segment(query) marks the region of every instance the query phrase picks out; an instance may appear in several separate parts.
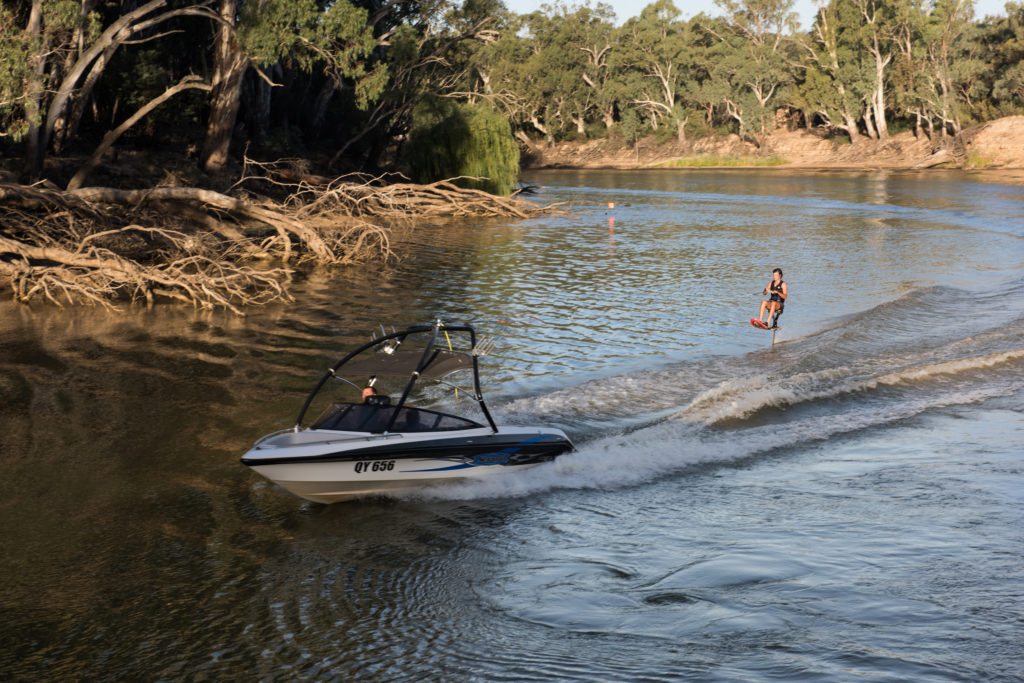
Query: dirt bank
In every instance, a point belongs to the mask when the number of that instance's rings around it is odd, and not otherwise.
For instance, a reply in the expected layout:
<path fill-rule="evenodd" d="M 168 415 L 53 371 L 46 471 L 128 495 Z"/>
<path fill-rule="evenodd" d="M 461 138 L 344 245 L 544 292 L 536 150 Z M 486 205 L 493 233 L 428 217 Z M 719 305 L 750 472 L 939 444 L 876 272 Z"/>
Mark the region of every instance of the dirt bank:
<path fill-rule="evenodd" d="M 787 168 L 858 169 L 905 169 L 930 167 L 1024 169 L 1024 116 L 1013 116 L 970 127 L 960 137 L 934 141 L 906 132 L 891 136 L 885 141 L 862 140 L 857 145 L 826 139 L 806 130 L 779 129 L 771 133 L 760 148 L 733 135 L 692 140 L 682 145 L 675 141 L 657 144 L 653 137 L 642 140 L 637 147 L 617 145 L 607 140 L 568 142 L 537 146 L 523 159 L 526 168 L 639 168 L 654 167 L 682 159 L 715 158 L 746 161 L 751 165 L 774 158 Z"/>

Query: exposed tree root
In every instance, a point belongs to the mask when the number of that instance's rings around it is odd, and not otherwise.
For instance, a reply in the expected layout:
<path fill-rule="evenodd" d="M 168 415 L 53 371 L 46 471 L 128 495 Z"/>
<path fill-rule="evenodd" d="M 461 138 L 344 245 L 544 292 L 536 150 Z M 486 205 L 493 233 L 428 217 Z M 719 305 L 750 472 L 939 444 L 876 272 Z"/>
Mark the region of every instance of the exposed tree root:
<path fill-rule="evenodd" d="M 504 197 L 489 194 L 480 190 L 461 188 L 454 184 L 455 178 L 424 185 L 393 181 L 391 176 L 374 177 L 364 174 L 351 174 L 334 179 L 302 172 L 300 162 L 261 163 L 246 159 L 244 176 L 237 185 L 252 185 L 286 194 L 285 202 L 297 206 L 302 216 L 337 215 L 395 220 L 445 216 L 471 216 L 524 218 L 546 212 L 557 211 L 559 204 L 540 207 L 515 195 Z"/>
<path fill-rule="evenodd" d="M 39 296 L 59 306 L 85 301 L 113 308 L 112 299 L 123 297 L 151 302 L 158 296 L 176 299 L 204 308 L 223 307 L 241 315 L 240 304 L 257 304 L 279 299 L 290 299 L 280 280 L 288 278 L 289 271 L 281 268 L 258 270 L 198 255 L 179 257 L 165 263 L 144 264 L 123 257 L 108 249 L 88 245 L 85 240 L 76 250 L 56 246 L 36 247 L 0 236 L 0 274 L 9 277 L 15 298 L 26 303 Z M 107 234 L 136 230 L 136 226 L 129 226 L 120 231 L 107 231 Z M 166 238 L 175 238 L 167 231 L 158 231 Z"/>
<path fill-rule="evenodd" d="M 119 300 L 150 303 L 163 297 L 205 308 L 225 308 L 241 315 L 244 306 L 291 299 L 286 287 L 291 274 L 288 264 L 311 263 L 334 265 L 392 255 L 387 224 L 423 217 L 452 216 L 505 216 L 522 218 L 547 210 L 518 198 L 496 197 L 480 191 L 459 188 L 448 180 L 423 186 L 406 183 L 384 184 L 383 179 L 357 175 L 334 180 L 290 171 L 273 164 L 246 164 L 256 175 L 248 175 L 228 194 L 190 187 L 160 187 L 144 190 L 87 187 L 63 192 L 51 187 L 0 184 L 0 284 L 6 279 L 17 301 L 44 299 L 54 304 L 91 303 L 111 307 Z M 264 196 L 240 193 L 241 184 L 258 185 Z M 262 261 L 261 269 L 244 264 Z"/>

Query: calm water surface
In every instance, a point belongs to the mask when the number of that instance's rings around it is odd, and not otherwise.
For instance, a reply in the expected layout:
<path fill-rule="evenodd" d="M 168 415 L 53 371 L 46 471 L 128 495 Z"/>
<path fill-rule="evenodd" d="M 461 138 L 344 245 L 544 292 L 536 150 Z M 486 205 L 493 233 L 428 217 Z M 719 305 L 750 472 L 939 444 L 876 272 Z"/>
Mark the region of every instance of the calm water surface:
<path fill-rule="evenodd" d="M 569 212 L 520 222 L 487 221 L 419 228 L 397 239 L 401 262 L 312 275 L 295 285 L 296 303 L 252 311 L 245 319 L 168 307 L 113 316 L 100 310 L 0 307 L 0 680 L 722 680 L 1007 681 L 1024 679 L 1024 193 L 1022 178 L 951 173 L 626 172 L 533 173 L 540 203 L 567 201 Z M 326 506 L 308 504 L 266 483 L 237 462 L 256 437 L 291 423 L 306 392 L 325 367 L 380 324 L 400 326 L 439 318 L 471 320 L 498 342 L 484 366 L 485 388 L 499 420 L 561 425 L 581 448 L 529 473 L 396 499 L 378 499 Z M 791 295 L 777 343 L 749 324 L 774 266 L 783 267 Z"/>

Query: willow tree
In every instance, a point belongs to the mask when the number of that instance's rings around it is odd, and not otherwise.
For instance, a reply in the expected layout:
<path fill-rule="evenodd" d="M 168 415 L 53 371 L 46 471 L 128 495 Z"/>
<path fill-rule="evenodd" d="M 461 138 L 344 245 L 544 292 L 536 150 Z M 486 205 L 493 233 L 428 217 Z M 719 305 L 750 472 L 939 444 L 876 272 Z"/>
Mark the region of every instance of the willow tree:
<path fill-rule="evenodd" d="M 456 184 L 464 187 L 483 190 L 497 195 L 509 195 L 518 177 L 519 163 L 519 151 L 512 134 L 509 121 L 485 105 L 472 105 L 444 99 L 433 99 L 423 103 L 413 111 L 413 125 L 405 151 L 405 158 L 418 182 L 426 183 L 457 177 Z"/>

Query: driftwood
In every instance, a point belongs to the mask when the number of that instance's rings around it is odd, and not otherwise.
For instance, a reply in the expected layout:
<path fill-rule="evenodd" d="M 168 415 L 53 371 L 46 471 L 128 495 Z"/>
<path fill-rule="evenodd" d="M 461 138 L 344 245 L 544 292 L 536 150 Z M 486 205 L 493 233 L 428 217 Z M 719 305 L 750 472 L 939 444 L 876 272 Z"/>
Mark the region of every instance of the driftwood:
<path fill-rule="evenodd" d="M 21 257 L 10 261 L 0 261 L 0 274 L 9 276 L 16 299 L 26 302 L 39 295 L 59 306 L 83 300 L 112 307 L 110 299 L 122 294 L 152 302 L 156 296 L 164 296 L 207 308 L 221 306 L 240 314 L 239 302 L 251 304 L 290 298 L 279 281 L 288 273 L 280 269 L 257 271 L 243 266 L 221 263 L 199 255 L 178 258 L 162 264 L 144 265 L 125 258 L 108 249 L 83 246 L 74 250 L 57 247 L 34 247 L 0 236 L 0 253 Z M 122 231 L 140 229 L 130 225 Z M 171 233 L 161 230 L 166 238 Z"/>
<path fill-rule="evenodd" d="M 388 225 L 423 217 L 471 215 L 525 217 L 547 210 L 515 197 L 507 198 L 459 188 L 448 180 L 423 186 L 406 183 L 385 184 L 382 179 L 363 176 L 329 179 L 276 169 L 273 165 L 249 165 L 259 173 L 247 176 L 227 193 L 192 187 L 158 187 L 145 190 L 87 187 L 63 191 L 44 185 L 27 186 L 0 184 L 0 285 L 6 279 L 15 298 L 25 303 L 41 298 L 57 305 L 85 302 L 112 307 L 117 300 L 152 302 L 165 297 L 205 308 L 224 308 L 242 314 L 244 306 L 291 299 L 287 287 L 294 265 L 305 263 L 333 265 L 392 256 Z M 281 196 L 277 199 L 241 187 L 261 183 Z"/>
<path fill-rule="evenodd" d="M 931 168 L 943 164 L 955 162 L 954 154 L 948 149 L 941 149 L 928 157 L 914 164 L 911 168 L 917 169 L 922 168 Z"/>

